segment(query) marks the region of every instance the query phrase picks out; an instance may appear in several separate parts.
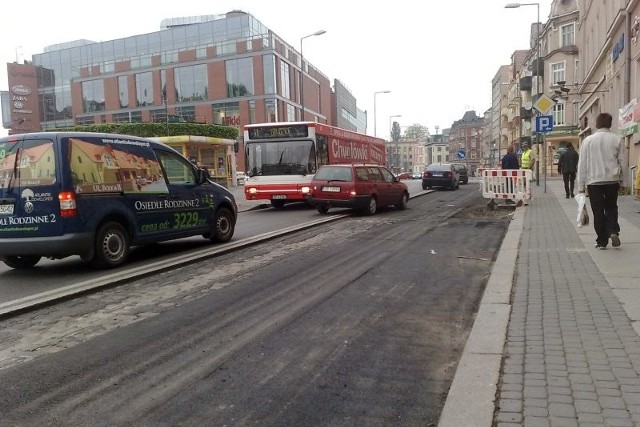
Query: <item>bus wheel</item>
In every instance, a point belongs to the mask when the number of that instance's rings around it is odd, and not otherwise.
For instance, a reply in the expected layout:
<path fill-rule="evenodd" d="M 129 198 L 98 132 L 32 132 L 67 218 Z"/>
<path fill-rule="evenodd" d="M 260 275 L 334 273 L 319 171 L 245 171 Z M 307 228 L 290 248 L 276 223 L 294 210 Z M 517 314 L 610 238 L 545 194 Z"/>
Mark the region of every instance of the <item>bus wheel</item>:
<path fill-rule="evenodd" d="M 210 241 L 222 243 L 230 241 L 234 233 L 234 218 L 232 212 L 228 209 L 224 207 L 220 207 L 216 212 L 210 237 Z"/>
<path fill-rule="evenodd" d="M 271 200 L 271 204 L 273 208 L 277 209 L 281 209 L 283 208 L 285 204 L 284 200 Z"/>
<path fill-rule="evenodd" d="M 9 267 L 16 269 L 26 269 L 30 268 L 34 266 L 38 263 L 41 258 L 40 256 L 8 256 L 4 259 L 4 263 Z"/>
<path fill-rule="evenodd" d="M 107 222 L 98 229 L 95 239 L 95 254 L 91 264 L 100 268 L 113 268 L 119 266 L 125 262 L 130 250 L 128 233 L 122 225 L 116 222 Z"/>

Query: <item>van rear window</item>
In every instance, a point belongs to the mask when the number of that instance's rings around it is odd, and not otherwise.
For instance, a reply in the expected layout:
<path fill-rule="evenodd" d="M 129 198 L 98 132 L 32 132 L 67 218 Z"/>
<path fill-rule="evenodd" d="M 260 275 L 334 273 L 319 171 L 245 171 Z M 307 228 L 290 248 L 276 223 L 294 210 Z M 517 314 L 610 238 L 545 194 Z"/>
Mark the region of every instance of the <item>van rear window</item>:
<path fill-rule="evenodd" d="M 38 139 L 34 140 L 27 140 L 20 142 L 6 142 L 0 143 L 0 188 L 19 187 L 27 186 L 32 187 L 50 185 L 56 182 L 56 170 L 55 151 L 53 148 L 53 141 L 46 139 Z"/>

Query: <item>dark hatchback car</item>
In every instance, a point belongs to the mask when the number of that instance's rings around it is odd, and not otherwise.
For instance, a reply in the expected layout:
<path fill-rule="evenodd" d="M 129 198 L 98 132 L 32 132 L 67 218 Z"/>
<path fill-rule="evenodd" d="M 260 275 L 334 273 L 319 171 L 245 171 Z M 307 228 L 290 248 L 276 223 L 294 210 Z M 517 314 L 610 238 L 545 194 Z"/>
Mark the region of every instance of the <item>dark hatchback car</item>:
<path fill-rule="evenodd" d="M 383 166 L 364 164 L 342 164 L 338 165 L 324 165 L 320 167 L 312 180 L 306 200 L 315 207 L 320 213 L 325 214 L 333 207 L 351 208 L 365 214 L 372 215 L 376 213 L 379 207 L 392 205 L 401 210 L 406 208 L 409 198 L 409 193 L 407 185 L 399 180 L 390 170 Z"/>
<path fill-rule="evenodd" d="M 459 175 L 452 163 L 434 163 L 427 166 L 426 170 L 423 172 L 422 183 L 422 187 L 424 190 L 433 188 L 434 187 L 446 188 L 452 190 L 459 188 Z"/>
<path fill-rule="evenodd" d="M 469 179 L 468 174 L 468 170 L 465 164 L 461 163 L 453 163 L 454 168 L 455 170 L 459 175 L 459 182 L 462 184 L 467 184 Z"/>

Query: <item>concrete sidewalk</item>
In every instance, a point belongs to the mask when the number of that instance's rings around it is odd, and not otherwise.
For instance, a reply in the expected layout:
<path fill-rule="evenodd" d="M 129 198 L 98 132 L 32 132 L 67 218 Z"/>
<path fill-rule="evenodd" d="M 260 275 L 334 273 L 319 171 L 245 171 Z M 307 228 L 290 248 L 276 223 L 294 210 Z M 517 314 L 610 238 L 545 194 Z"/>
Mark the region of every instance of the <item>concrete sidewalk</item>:
<path fill-rule="evenodd" d="M 533 197 L 528 206 L 517 208 L 493 267 L 484 296 L 458 368 L 439 422 L 440 426 L 631 426 L 640 425 L 640 229 L 640 203 L 629 196 L 619 197 L 619 215 L 621 247 L 602 251 L 594 249 L 595 235 L 592 224 L 579 228 L 575 226 L 577 205 L 574 199 L 565 199 L 562 179 L 548 178 L 533 188 Z"/>

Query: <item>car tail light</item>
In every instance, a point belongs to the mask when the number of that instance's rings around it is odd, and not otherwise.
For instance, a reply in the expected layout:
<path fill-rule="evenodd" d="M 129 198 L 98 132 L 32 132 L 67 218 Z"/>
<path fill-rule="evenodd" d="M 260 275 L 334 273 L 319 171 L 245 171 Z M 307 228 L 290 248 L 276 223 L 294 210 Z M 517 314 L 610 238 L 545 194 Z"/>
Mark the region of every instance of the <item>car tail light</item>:
<path fill-rule="evenodd" d="M 431 173 L 426 171 L 425 171 L 423 175 L 423 177 L 430 177 L 431 175 Z"/>
<path fill-rule="evenodd" d="M 60 208 L 60 215 L 64 218 L 68 218 L 75 217 L 77 214 L 76 196 L 75 192 L 60 192 L 58 196 L 59 200 Z"/>
<path fill-rule="evenodd" d="M 445 172 L 444 172 L 443 176 L 446 178 L 450 178 L 452 177 L 452 173 L 449 171 Z"/>

